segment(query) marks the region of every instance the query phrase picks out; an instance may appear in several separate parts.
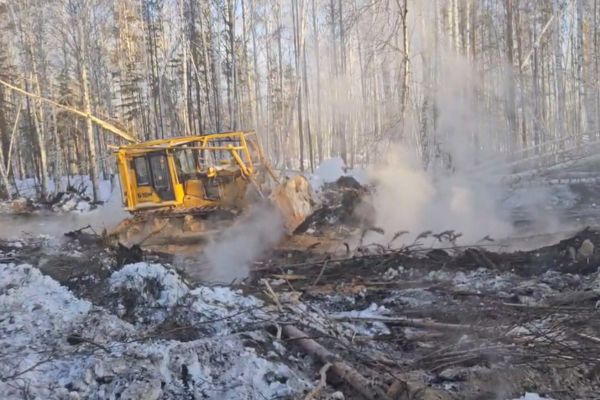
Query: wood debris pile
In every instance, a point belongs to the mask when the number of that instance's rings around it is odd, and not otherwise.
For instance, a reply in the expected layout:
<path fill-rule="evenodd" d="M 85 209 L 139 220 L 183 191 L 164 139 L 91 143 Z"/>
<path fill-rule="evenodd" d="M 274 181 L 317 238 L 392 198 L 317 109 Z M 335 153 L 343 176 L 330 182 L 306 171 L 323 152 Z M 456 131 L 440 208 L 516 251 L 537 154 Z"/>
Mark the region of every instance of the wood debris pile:
<path fill-rule="evenodd" d="M 345 393 L 353 393 L 367 381 L 371 383 L 366 392 L 355 398 L 478 398 L 514 399 L 524 392 L 537 392 L 559 399 L 592 398 L 599 388 L 597 364 L 600 359 L 600 324 L 597 319 L 597 303 L 600 299 L 599 253 L 600 231 L 586 229 L 556 244 L 531 251 L 506 252 L 494 251 L 484 245 L 471 247 L 426 248 L 418 244 L 395 249 L 382 246 L 338 256 L 297 252 L 281 258 L 281 254 L 257 264 L 250 288 L 258 288 L 280 309 L 281 318 L 276 324 L 300 352 L 308 354 L 315 360 L 314 372 L 327 367 L 330 389 L 346 388 Z"/>

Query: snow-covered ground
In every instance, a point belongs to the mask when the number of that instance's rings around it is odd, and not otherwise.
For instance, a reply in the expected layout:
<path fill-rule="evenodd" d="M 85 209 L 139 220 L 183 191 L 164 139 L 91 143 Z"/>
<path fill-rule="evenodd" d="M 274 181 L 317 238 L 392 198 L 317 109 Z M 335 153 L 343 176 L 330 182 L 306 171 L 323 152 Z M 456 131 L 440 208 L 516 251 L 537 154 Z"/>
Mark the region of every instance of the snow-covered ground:
<path fill-rule="evenodd" d="M 111 290 L 107 295 L 115 299 L 117 311 L 128 308 L 129 322 L 112 313 L 109 309 L 92 305 L 89 301 L 78 298 L 66 288 L 30 265 L 0 264 L 0 398 L 9 400 L 26 398 L 47 399 L 169 399 L 192 398 L 228 399 L 294 398 L 308 387 L 305 378 L 285 366 L 285 355 L 272 351 L 262 354 L 247 344 L 251 342 L 267 346 L 270 341 L 261 330 L 254 330 L 251 323 L 267 318 L 260 300 L 227 287 L 207 287 L 191 288 L 174 272 L 159 264 L 136 263 L 113 273 L 109 279 Z M 172 309 L 185 304 L 188 326 L 197 326 L 202 333 L 197 339 L 188 341 L 162 338 L 160 324 Z M 140 300 L 132 304 L 123 301 L 132 298 Z M 131 292 L 135 297 L 123 296 L 126 291 Z"/>

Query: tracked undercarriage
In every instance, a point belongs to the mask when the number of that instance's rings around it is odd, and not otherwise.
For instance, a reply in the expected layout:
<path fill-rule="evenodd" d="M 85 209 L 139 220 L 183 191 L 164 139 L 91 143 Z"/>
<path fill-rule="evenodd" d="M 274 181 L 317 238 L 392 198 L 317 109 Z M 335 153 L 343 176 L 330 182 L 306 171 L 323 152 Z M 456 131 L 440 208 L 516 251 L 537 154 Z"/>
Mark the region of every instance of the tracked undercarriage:
<path fill-rule="evenodd" d="M 229 226 L 239 213 L 232 210 L 221 209 L 217 207 L 179 210 L 157 210 L 134 214 L 131 218 L 122 221 L 110 234 L 121 243 L 129 247 L 136 245 L 147 247 L 162 247 L 170 245 L 199 245 L 205 243 L 219 231 Z"/>

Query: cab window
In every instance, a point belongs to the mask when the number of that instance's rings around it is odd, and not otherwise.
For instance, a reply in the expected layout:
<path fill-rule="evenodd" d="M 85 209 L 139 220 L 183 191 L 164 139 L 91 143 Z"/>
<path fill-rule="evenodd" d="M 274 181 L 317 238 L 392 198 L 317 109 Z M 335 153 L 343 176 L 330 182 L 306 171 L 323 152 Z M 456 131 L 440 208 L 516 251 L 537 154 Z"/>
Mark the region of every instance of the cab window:
<path fill-rule="evenodd" d="M 182 148 L 175 152 L 176 157 L 176 161 L 180 177 L 186 177 L 196 172 L 195 158 L 194 149 Z"/>
<path fill-rule="evenodd" d="M 145 156 L 135 157 L 133 164 L 136 176 L 137 186 L 149 186 L 151 183 L 148 165 L 147 160 Z"/>
<path fill-rule="evenodd" d="M 154 154 L 150 156 L 150 162 L 153 176 L 154 186 L 157 190 L 170 188 L 170 178 L 169 171 L 167 163 L 167 157 L 163 154 Z"/>

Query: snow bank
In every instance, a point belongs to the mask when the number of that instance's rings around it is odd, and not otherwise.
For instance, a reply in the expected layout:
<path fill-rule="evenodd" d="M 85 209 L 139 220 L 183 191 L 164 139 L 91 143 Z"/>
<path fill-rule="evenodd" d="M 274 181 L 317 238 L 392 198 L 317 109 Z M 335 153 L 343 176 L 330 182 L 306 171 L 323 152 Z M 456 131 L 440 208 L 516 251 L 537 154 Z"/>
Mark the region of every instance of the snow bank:
<path fill-rule="evenodd" d="M 308 388 L 307 379 L 298 375 L 281 362 L 258 354 L 256 350 L 247 346 L 246 336 L 269 347 L 270 339 L 261 330 L 232 336 L 224 334 L 187 342 L 159 339 L 159 335 L 129 324 L 84 300 L 78 299 L 67 289 L 29 265 L 0 264 L 0 398 L 9 400 L 26 398 L 45 399 L 89 398 L 102 399 L 139 399 L 150 400 L 184 398 L 226 399 L 239 400 L 262 398 L 296 398 Z M 176 273 L 158 264 L 137 263 L 126 266 L 110 277 L 111 289 L 137 289 L 136 293 L 147 301 L 158 306 L 174 306 L 184 295 L 193 302 L 190 311 L 201 319 L 222 318 L 237 314 L 243 319 L 246 310 L 263 304 L 258 300 L 226 287 L 200 288 L 190 291 Z M 160 282 L 159 291 L 152 293 L 145 290 L 148 281 Z"/>
<path fill-rule="evenodd" d="M 0 308 L 2 315 L 11 315 L 11 319 L 1 319 L 0 324 L 0 330 L 3 334 L 0 338 L 0 342 L 4 341 L 6 337 L 23 331 L 24 335 L 18 337 L 27 346 L 27 341 L 35 339 L 38 334 L 42 337 L 49 331 L 62 330 L 72 322 L 84 316 L 90 309 L 91 305 L 88 301 L 77 299 L 70 291 L 48 276 L 42 275 L 40 271 L 29 265 L 0 264 Z M 10 345 L 17 345 L 12 340 Z"/>
<path fill-rule="evenodd" d="M 0 398 L 6 399 L 27 397 L 19 385 L 7 377 L 18 376 L 20 382 L 31 380 L 27 391 L 33 392 L 40 398 L 53 398 L 50 393 L 73 373 L 72 369 L 81 367 L 81 362 L 73 362 L 68 356 L 59 361 L 60 356 L 68 345 L 65 338 L 91 309 L 91 303 L 78 299 L 67 289 L 29 265 L 0 264 L 0 331 L 0 394 Z M 42 374 L 46 379 L 40 378 Z"/>

